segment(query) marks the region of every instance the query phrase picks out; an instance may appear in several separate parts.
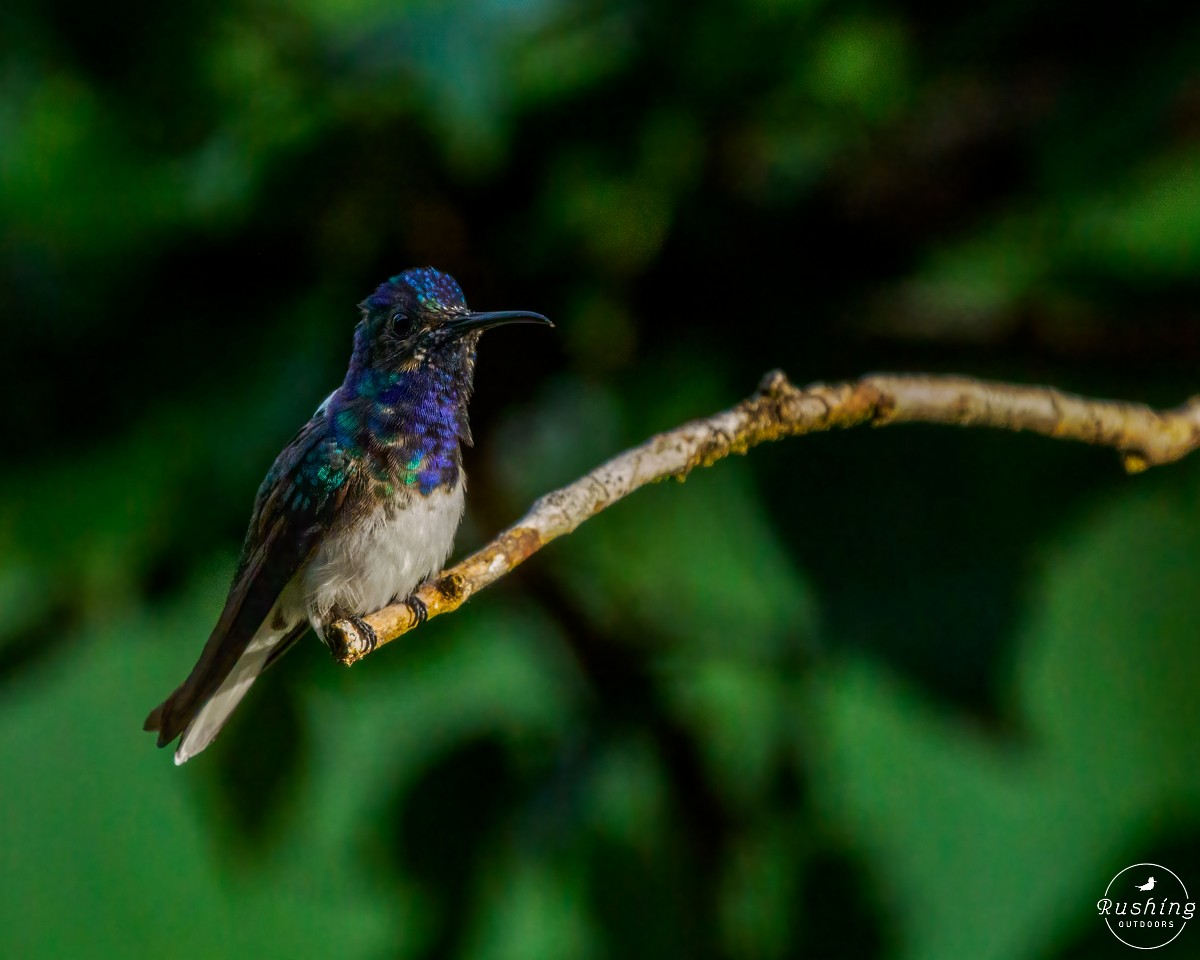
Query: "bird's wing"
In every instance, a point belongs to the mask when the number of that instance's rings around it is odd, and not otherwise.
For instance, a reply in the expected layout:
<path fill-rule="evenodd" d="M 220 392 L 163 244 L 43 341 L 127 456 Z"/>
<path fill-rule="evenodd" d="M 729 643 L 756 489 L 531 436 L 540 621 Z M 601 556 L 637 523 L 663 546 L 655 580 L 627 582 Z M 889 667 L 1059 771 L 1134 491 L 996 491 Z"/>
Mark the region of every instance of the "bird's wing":
<path fill-rule="evenodd" d="M 356 480 L 353 462 L 330 435 L 323 411 L 307 423 L 277 459 L 260 488 L 238 568 L 222 613 L 189 677 L 148 716 L 143 729 L 159 732 L 158 746 L 165 746 L 181 733 L 227 677 L 270 612 L 281 592 L 312 553 L 320 534 L 343 503 Z"/>

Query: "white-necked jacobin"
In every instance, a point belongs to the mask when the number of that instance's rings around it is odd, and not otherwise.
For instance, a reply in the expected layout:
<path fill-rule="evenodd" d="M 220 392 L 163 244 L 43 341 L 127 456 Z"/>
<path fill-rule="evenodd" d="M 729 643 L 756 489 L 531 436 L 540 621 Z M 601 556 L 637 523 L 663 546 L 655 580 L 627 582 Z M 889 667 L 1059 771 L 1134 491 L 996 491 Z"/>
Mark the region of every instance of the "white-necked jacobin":
<path fill-rule="evenodd" d="M 259 674 L 288 650 L 311 624 L 319 637 L 334 619 L 352 619 L 366 637 L 374 636 L 361 617 L 395 600 L 403 600 L 447 559 L 465 506 L 461 445 L 471 443 L 467 412 L 478 340 L 485 329 L 512 322 L 551 323 L 540 314 L 523 311 L 471 313 L 455 279 L 432 268 L 411 269 L 383 283 L 362 304 L 347 376 L 275 460 L 258 491 L 240 559 L 224 609 L 189 677 L 146 719 L 145 730 L 158 732 L 159 747 L 183 735 L 174 758 L 179 765 L 209 745 Z"/>

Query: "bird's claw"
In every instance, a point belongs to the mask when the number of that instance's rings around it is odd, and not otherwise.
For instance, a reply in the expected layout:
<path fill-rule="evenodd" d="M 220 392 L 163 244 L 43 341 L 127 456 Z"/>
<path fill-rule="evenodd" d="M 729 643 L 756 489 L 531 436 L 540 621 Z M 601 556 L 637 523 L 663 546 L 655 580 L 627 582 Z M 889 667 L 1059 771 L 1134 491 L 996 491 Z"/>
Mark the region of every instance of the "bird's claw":
<path fill-rule="evenodd" d="M 426 603 L 413 594 L 404 601 L 411 611 L 414 617 L 416 625 L 424 624 L 428 618 L 428 609 Z"/>
<path fill-rule="evenodd" d="M 374 628 L 361 617 L 357 616 L 351 616 L 347 619 L 354 627 L 360 639 L 361 645 L 360 657 L 369 654 L 374 651 L 378 644 L 378 638 Z"/>

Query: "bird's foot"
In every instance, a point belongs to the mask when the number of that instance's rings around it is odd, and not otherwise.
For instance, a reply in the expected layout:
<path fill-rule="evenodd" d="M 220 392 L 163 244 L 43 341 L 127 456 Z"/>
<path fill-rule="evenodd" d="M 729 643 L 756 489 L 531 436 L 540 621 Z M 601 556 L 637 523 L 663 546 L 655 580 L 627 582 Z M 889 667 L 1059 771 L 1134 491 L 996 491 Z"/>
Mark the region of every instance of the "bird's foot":
<path fill-rule="evenodd" d="M 414 617 L 416 625 L 424 624 L 428 618 L 428 612 L 427 605 L 415 595 L 411 595 L 403 601 L 410 609 Z"/>
<path fill-rule="evenodd" d="M 355 628 L 362 643 L 359 656 L 364 656 L 374 651 L 378 644 L 378 638 L 374 628 L 361 617 L 357 616 L 349 616 L 348 620 Z"/>

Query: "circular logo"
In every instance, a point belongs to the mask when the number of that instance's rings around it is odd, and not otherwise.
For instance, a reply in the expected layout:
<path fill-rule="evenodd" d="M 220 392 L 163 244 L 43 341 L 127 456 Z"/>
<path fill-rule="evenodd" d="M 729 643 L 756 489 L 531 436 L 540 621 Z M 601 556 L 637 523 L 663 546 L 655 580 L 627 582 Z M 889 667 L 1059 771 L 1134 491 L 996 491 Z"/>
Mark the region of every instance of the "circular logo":
<path fill-rule="evenodd" d="M 1156 864 L 1140 863 L 1125 868 L 1112 879 L 1096 906 L 1099 914 L 1115 937 L 1123 943 L 1136 949 L 1149 950 L 1164 946 L 1176 938 L 1195 914 L 1196 904 L 1189 899 L 1187 890 L 1180 878 L 1172 870 Z"/>

